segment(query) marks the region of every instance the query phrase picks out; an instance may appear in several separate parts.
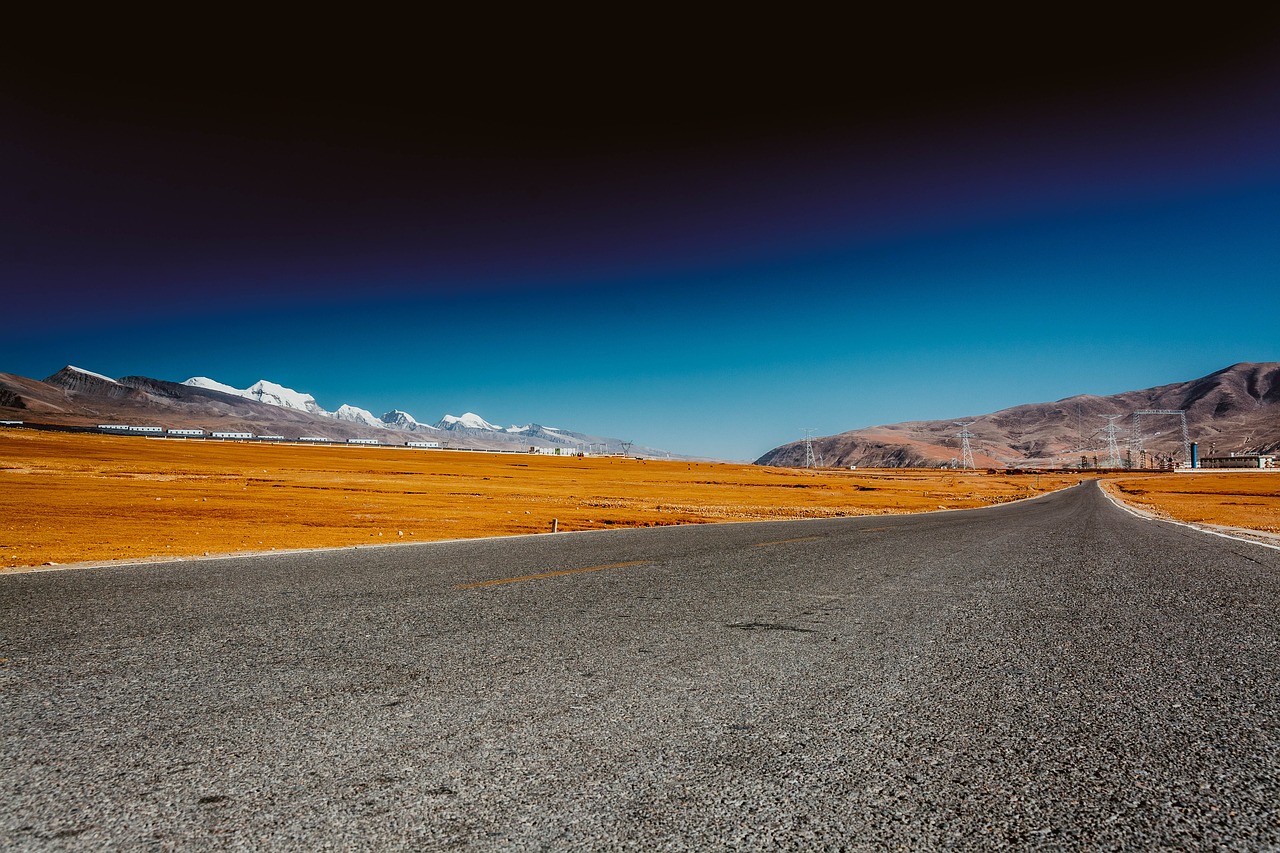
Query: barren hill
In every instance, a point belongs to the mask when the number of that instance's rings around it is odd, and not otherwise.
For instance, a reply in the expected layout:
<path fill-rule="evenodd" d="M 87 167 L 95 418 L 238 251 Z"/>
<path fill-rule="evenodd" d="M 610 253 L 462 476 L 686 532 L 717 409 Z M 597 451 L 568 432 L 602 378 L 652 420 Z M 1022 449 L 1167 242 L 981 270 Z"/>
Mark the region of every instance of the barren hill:
<path fill-rule="evenodd" d="M 1078 395 L 1054 402 L 1022 405 L 984 415 L 968 415 L 949 420 L 922 421 L 876 426 L 812 440 L 819 463 L 827 466 L 894 467 L 943 467 L 961 459 L 960 423 L 968 422 L 975 465 L 982 467 L 1079 465 L 1082 456 L 1091 464 L 1108 462 L 1107 416 L 1113 416 L 1122 460 L 1132 444 L 1135 412 L 1185 411 L 1190 440 L 1200 443 L 1201 454 L 1237 452 L 1271 452 L 1280 449 L 1280 363 L 1240 363 L 1198 379 L 1108 396 Z M 1141 414 L 1138 419 L 1139 438 L 1151 461 L 1170 458 L 1185 465 L 1180 419 L 1177 415 Z M 803 441 L 776 447 L 756 461 L 761 465 L 803 466 L 805 458 Z"/>

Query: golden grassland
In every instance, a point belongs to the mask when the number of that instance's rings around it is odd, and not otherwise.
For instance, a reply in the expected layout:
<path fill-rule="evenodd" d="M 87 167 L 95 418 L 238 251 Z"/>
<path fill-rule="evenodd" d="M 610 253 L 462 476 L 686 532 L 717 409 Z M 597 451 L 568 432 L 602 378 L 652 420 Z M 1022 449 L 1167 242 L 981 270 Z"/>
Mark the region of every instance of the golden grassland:
<path fill-rule="evenodd" d="M 1128 503 L 1163 517 L 1194 523 L 1237 527 L 1272 533 L 1280 533 L 1280 472 L 1238 470 L 1227 472 L 1140 474 L 1123 474 L 1108 479 L 1104 485 L 1110 493 Z"/>
<path fill-rule="evenodd" d="M 9 429 L 0 431 L 0 570 L 42 565 L 439 540 L 560 531 L 748 520 L 773 520 L 903 513 L 982 506 L 1023 498 L 1069 486 L 1096 473 L 1069 471 L 1019 474 L 928 470 L 803 470 L 734 464 L 456 452 L 397 448 L 279 445 L 87 435 Z M 1280 533 L 1280 474 L 1231 472 L 1187 474 L 1111 474 L 1104 485 L 1118 498 L 1169 518 Z"/>
<path fill-rule="evenodd" d="M 562 531 L 742 520 L 772 520 L 901 513 L 982 506 L 1033 496 L 1077 483 L 1084 475 L 1071 472 L 1016 475 L 937 470 L 811 471 L 719 463 L 475 453 L 397 448 L 278 445 L 105 436 L 8 429 L 0 431 L 0 569 L 39 565 L 434 540 L 550 532 L 554 521 Z"/>

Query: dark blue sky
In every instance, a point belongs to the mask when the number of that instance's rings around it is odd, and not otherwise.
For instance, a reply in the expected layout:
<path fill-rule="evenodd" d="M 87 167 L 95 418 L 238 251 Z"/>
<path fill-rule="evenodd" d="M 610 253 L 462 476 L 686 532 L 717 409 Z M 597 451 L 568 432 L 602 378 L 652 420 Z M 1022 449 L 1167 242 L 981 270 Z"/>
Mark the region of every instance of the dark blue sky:
<path fill-rule="evenodd" d="M 69 363 L 114 375 L 207 376 L 242 387 L 262 377 L 314 394 L 322 405 L 406 409 L 424 421 L 470 409 L 497 423 L 538 421 L 686 452 L 746 460 L 813 427 L 822 433 L 908 419 L 955 417 L 1083 392 L 1108 393 L 1191 378 L 1242 360 L 1280 360 L 1276 289 L 1280 244 L 1280 56 L 1274 19 L 1160 25 L 1112 17 L 1106 21 L 1026 22 L 868 21 L 853 33 L 826 21 L 572 23 L 438 21 L 433 28 L 244 22 L 142 40 L 122 20 L 80 21 L 9 55 L 0 68 L 0 278 L 5 290 L 0 370 L 41 378 Z"/>

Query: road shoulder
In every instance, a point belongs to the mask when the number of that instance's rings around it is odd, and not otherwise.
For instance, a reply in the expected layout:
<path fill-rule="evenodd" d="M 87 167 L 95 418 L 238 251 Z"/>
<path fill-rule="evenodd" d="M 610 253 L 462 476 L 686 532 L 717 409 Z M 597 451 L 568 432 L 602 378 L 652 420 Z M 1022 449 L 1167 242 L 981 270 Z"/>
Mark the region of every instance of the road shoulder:
<path fill-rule="evenodd" d="M 1131 503 L 1116 493 L 1112 483 L 1104 480 L 1097 480 L 1098 488 L 1111 502 L 1124 511 L 1140 518 L 1168 523 L 1190 528 L 1204 533 L 1256 544 L 1275 549 L 1280 551 L 1280 535 L 1251 529 L 1210 524 L 1201 522 L 1189 522 L 1176 519 L 1166 513 L 1151 507 Z"/>

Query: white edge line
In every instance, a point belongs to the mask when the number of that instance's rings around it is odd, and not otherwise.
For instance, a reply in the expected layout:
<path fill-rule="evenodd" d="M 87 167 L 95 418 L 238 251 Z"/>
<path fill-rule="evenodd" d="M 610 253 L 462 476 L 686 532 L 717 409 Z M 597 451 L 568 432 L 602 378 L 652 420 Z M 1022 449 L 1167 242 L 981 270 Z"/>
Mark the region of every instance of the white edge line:
<path fill-rule="evenodd" d="M 1120 509 L 1139 519 L 1176 525 L 1188 528 L 1203 533 L 1276 550 L 1280 550 L 1280 545 L 1273 544 L 1246 537 L 1231 534 L 1190 523 L 1161 517 L 1129 505 L 1114 496 L 1103 487 L 1100 480 L 1096 480 L 1098 488 L 1109 501 Z"/>

